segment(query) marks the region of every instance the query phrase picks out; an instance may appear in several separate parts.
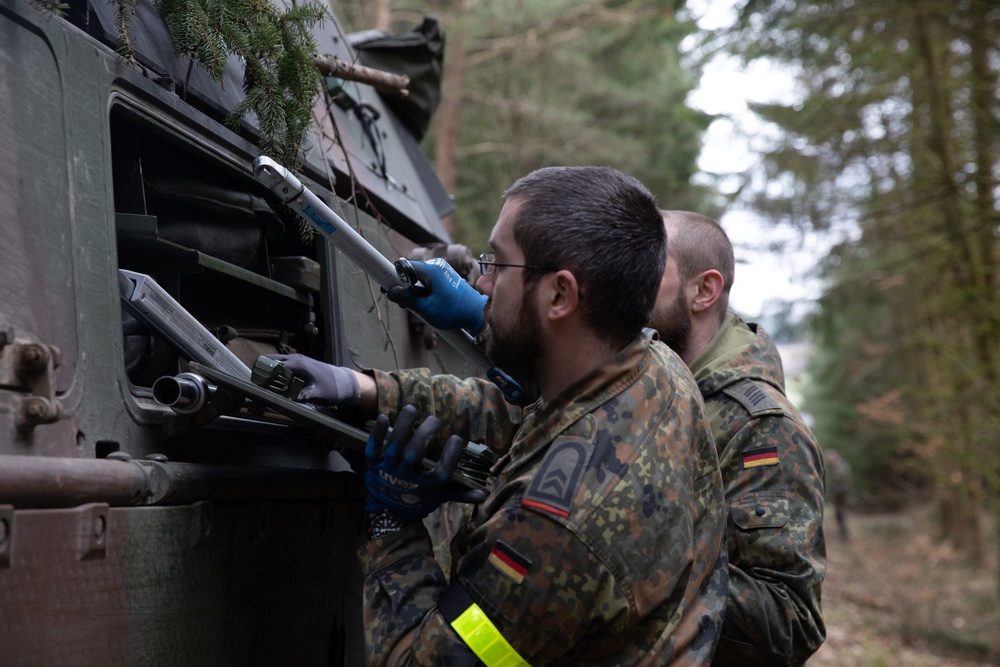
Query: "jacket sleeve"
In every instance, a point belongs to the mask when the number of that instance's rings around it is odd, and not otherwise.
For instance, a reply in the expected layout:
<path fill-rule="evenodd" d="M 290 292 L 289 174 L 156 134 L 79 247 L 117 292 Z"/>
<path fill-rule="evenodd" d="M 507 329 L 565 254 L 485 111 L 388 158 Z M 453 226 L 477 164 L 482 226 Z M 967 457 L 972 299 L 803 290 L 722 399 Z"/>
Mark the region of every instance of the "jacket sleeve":
<path fill-rule="evenodd" d="M 417 408 L 421 419 L 429 415 L 437 416 L 442 423 L 437 441 L 442 442 L 455 433 L 468 441 L 485 444 L 499 454 L 506 452 L 523 420 L 522 409 L 506 402 L 501 391 L 492 382 L 479 378 L 464 379 L 447 375 L 432 376 L 426 368 L 391 372 L 373 371 L 378 388 L 378 411 L 385 414 L 393 421 L 403 407 L 409 403 Z"/>
<path fill-rule="evenodd" d="M 728 538 L 730 565 L 730 593 L 722 635 L 713 666 L 756 664 L 801 665 L 826 639 L 821 609 L 821 586 L 826 570 L 825 538 L 822 529 L 824 485 L 823 463 L 818 444 L 807 427 L 784 411 L 751 418 L 726 446 L 721 459 L 729 507 Z"/>
<path fill-rule="evenodd" d="M 449 586 L 434 558 L 425 529 L 419 524 L 369 543 L 359 551 L 364 577 L 364 616 L 369 665 L 374 667 L 412 665 L 470 666 L 483 664 L 451 623 L 456 614 L 474 605 L 481 618 L 489 619 L 489 632 L 501 637 L 525 661 L 535 667 L 552 663 L 597 627 L 629 623 L 629 601 L 609 570 L 570 529 L 531 510 L 510 507 L 495 515 L 475 532 L 469 548 L 458 563 L 453 583 Z"/>

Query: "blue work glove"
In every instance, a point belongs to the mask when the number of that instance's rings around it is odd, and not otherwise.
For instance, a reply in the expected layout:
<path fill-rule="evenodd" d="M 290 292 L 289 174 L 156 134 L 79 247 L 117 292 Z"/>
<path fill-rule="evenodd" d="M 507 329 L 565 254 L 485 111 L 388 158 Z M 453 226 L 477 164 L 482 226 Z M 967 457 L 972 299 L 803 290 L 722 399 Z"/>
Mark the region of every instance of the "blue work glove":
<path fill-rule="evenodd" d="M 488 297 L 478 291 L 462 278 L 444 259 L 436 258 L 425 262 L 417 261 L 410 262 L 424 288 L 416 288 L 412 286 L 394 286 L 387 291 L 388 300 L 414 311 L 434 327 L 443 330 L 464 329 L 475 337 L 485 326 L 483 310 Z"/>
<path fill-rule="evenodd" d="M 301 354 L 268 354 L 267 357 L 279 361 L 296 376 L 302 378 L 306 383 L 296 400 L 325 406 L 346 405 L 356 404 L 360 398 L 360 384 L 353 370 L 343 367 L 334 366 Z"/>
<path fill-rule="evenodd" d="M 486 498 L 483 491 L 470 489 L 451 481 L 465 447 L 464 441 L 457 435 L 449 436 L 438 462 L 432 469 L 426 469 L 423 463 L 427 447 L 440 427 L 440 420 L 429 415 L 414 432 L 413 424 L 417 416 L 417 409 L 409 404 L 399 413 L 386 447 L 382 448 L 389 428 L 389 418 L 380 414 L 372 429 L 366 448 L 367 470 L 366 477 L 367 497 L 366 510 L 373 513 L 385 508 L 406 522 L 420 520 L 442 504 L 449 501 L 480 503 Z"/>

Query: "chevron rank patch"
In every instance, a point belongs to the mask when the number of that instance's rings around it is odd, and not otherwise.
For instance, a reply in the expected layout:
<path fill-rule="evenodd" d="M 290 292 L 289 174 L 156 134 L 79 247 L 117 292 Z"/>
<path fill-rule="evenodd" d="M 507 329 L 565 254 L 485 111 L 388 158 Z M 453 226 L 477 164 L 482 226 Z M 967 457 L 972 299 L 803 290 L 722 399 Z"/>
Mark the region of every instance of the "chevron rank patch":
<path fill-rule="evenodd" d="M 580 442 L 573 440 L 556 440 L 550 448 L 542 464 L 521 501 L 523 505 L 568 518 L 573 500 L 587 457 L 587 452 Z"/>
<path fill-rule="evenodd" d="M 532 564 L 529 560 L 517 552 L 511 547 L 502 541 L 498 540 L 491 553 L 488 559 L 489 563 L 516 583 L 520 584 L 523 580 L 528 568 Z"/>
<path fill-rule="evenodd" d="M 777 447 L 765 447 L 744 451 L 742 455 L 744 469 L 748 469 L 756 467 L 777 465 L 779 462 L 777 451 Z"/>

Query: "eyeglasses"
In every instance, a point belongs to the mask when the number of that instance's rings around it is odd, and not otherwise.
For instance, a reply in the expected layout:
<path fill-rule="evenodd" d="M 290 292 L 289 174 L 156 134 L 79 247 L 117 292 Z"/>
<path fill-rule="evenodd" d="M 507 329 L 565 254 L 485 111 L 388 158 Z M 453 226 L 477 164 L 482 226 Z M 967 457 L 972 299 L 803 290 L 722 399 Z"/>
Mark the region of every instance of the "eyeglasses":
<path fill-rule="evenodd" d="M 548 272 L 557 270 L 549 268 L 533 265 L 517 264 L 499 263 L 495 261 L 496 255 L 492 252 L 488 252 L 480 255 L 479 260 L 480 271 L 482 275 L 489 275 L 496 272 L 496 267 L 516 267 L 544 271 Z"/>

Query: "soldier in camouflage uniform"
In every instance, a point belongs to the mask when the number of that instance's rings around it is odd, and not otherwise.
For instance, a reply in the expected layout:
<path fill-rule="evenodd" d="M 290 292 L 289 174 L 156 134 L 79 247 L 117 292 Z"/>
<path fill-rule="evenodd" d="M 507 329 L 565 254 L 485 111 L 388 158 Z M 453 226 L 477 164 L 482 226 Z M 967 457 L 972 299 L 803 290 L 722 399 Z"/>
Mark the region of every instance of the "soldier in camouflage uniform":
<path fill-rule="evenodd" d="M 677 355 L 642 332 L 656 295 L 665 258 L 663 227 L 653 198 L 637 181 L 608 168 L 547 168 L 519 180 L 510 188 L 490 241 L 496 256 L 483 256 L 479 286 L 487 296 L 483 337 L 489 357 L 518 379 L 538 387 L 540 399 L 524 411 L 505 402 L 499 388 L 484 380 L 431 375 L 425 370 L 355 373 L 295 356 L 282 358 L 309 381 L 301 396 L 320 402 L 357 401 L 361 408 L 404 420 L 412 408 L 440 428 L 439 438 L 481 441 L 501 454 L 490 493 L 452 544 L 453 566 L 450 578 L 439 569 L 426 528 L 414 518 L 385 522 L 385 508 L 373 513 L 374 539 L 358 552 L 366 578 L 364 589 L 366 641 L 372 665 L 709 665 L 726 607 L 725 512 L 717 455 L 694 379 Z M 384 497 L 378 476 L 384 461 L 422 450 L 404 442 L 411 431 L 397 423 L 381 462 L 369 442 L 368 496 Z M 382 440 L 385 426 L 375 426 L 372 438 Z M 413 490 L 428 480 L 413 478 Z"/>
<path fill-rule="evenodd" d="M 828 491 L 833 501 L 834 511 L 840 539 L 845 542 L 849 541 L 849 534 L 847 522 L 847 512 L 851 502 L 851 496 L 852 476 L 850 464 L 835 449 L 826 449 L 825 458 L 827 464 L 828 480 Z"/>
<path fill-rule="evenodd" d="M 723 632 L 713 665 L 801 665 L 825 640 L 820 594 L 825 572 L 825 542 L 822 527 L 824 500 L 824 463 L 819 445 L 798 411 L 785 396 L 782 361 L 771 339 L 760 325 L 748 324 L 726 308 L 734 271 L 733 248 L 721 227 L 712 219 L 693 213 L 669 211 L 663 213 L 668 239 L 668 260 L 651 324 L 691 368 L 706 403 L 720 459 L 728 507 L 729 599 Z"/>

